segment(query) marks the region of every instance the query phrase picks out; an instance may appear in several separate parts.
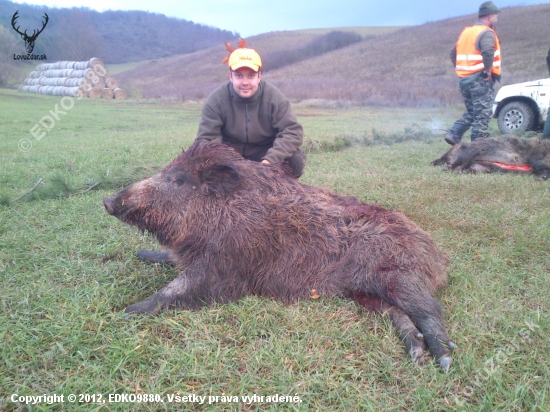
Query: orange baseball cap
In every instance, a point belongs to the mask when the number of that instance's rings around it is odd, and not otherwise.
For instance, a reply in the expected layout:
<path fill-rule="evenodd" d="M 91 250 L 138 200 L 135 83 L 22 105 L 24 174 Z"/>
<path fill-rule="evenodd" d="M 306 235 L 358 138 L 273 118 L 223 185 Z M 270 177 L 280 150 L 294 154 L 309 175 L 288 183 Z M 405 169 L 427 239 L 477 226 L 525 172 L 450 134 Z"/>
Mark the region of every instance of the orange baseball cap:
<path fill-rule="evenodd" d="M 243 67 L 247 67 L 257 72 L 262 67 L 262 63 L 261 59 L 259 55 L 255 50 L 247 48 L 238 48 L 233 51 L 229 56 L 228 65 L 232 70 L 236 70 Z"/>

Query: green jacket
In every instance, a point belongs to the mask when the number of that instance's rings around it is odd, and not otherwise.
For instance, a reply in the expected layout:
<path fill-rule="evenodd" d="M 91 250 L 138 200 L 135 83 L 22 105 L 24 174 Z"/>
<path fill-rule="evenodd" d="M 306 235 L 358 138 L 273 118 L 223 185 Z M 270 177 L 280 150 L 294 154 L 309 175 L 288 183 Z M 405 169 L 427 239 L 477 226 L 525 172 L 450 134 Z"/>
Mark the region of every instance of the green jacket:
<path fill-rule="evenodd" d="M 294 154 L 303 142 L 303 130 L 291 108 L 289 100 L 273 85 L 261 80 L 257 92 L 250 98 L 244 99 L 235 92 L 231 81 L 219 87 L 210 94 L 203 107 L 198 133 L 196 139 L 224 143 L 235 149 L 247 159 L 269 148 L 263 158 L 272 163 L 282 162 Z"/>

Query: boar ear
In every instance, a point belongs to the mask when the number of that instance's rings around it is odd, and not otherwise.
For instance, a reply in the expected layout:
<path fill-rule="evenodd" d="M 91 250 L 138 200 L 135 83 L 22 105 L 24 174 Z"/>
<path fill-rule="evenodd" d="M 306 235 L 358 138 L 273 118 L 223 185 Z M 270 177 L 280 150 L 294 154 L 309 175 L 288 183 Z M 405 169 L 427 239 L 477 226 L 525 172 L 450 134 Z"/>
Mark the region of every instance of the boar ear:
<path fill-rule="evenodd" d="M 238 172 L 233 166 L 221 164 L 214 164 L 204 168 L 199 171 L 199 180 L 202 192 L 206 194 L 223 195 L 229 193 L 237 188 L 240 182 L 240 177 Z"/>

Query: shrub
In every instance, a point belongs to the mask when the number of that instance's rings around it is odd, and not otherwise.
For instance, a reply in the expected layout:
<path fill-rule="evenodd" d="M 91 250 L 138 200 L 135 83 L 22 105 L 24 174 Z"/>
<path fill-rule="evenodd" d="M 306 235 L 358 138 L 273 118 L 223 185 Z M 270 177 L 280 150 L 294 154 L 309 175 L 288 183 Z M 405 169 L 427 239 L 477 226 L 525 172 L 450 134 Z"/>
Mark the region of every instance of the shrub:
<path fill-rule="evenodd" d="M 332 31 L 313 40 L 303 47 L 287 50 L 279 50 L 268 53 L 262 58 L 263 66 L 263 71 L 271 70 L 302 61 L 331 51 L 345 47 L 363 40 L 361 36 L 354 32 Z"/>

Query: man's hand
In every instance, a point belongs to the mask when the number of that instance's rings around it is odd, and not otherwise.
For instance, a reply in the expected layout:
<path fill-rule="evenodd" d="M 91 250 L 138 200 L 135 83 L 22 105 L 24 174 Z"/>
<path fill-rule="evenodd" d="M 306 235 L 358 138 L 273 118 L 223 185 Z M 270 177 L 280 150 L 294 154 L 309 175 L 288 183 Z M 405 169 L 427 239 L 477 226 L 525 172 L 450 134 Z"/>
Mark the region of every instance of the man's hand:
<path fill-rule="evenodd" d="M 263 164 L 272 164 L 267 160 L 265 159 L 260 162 Z"/>

